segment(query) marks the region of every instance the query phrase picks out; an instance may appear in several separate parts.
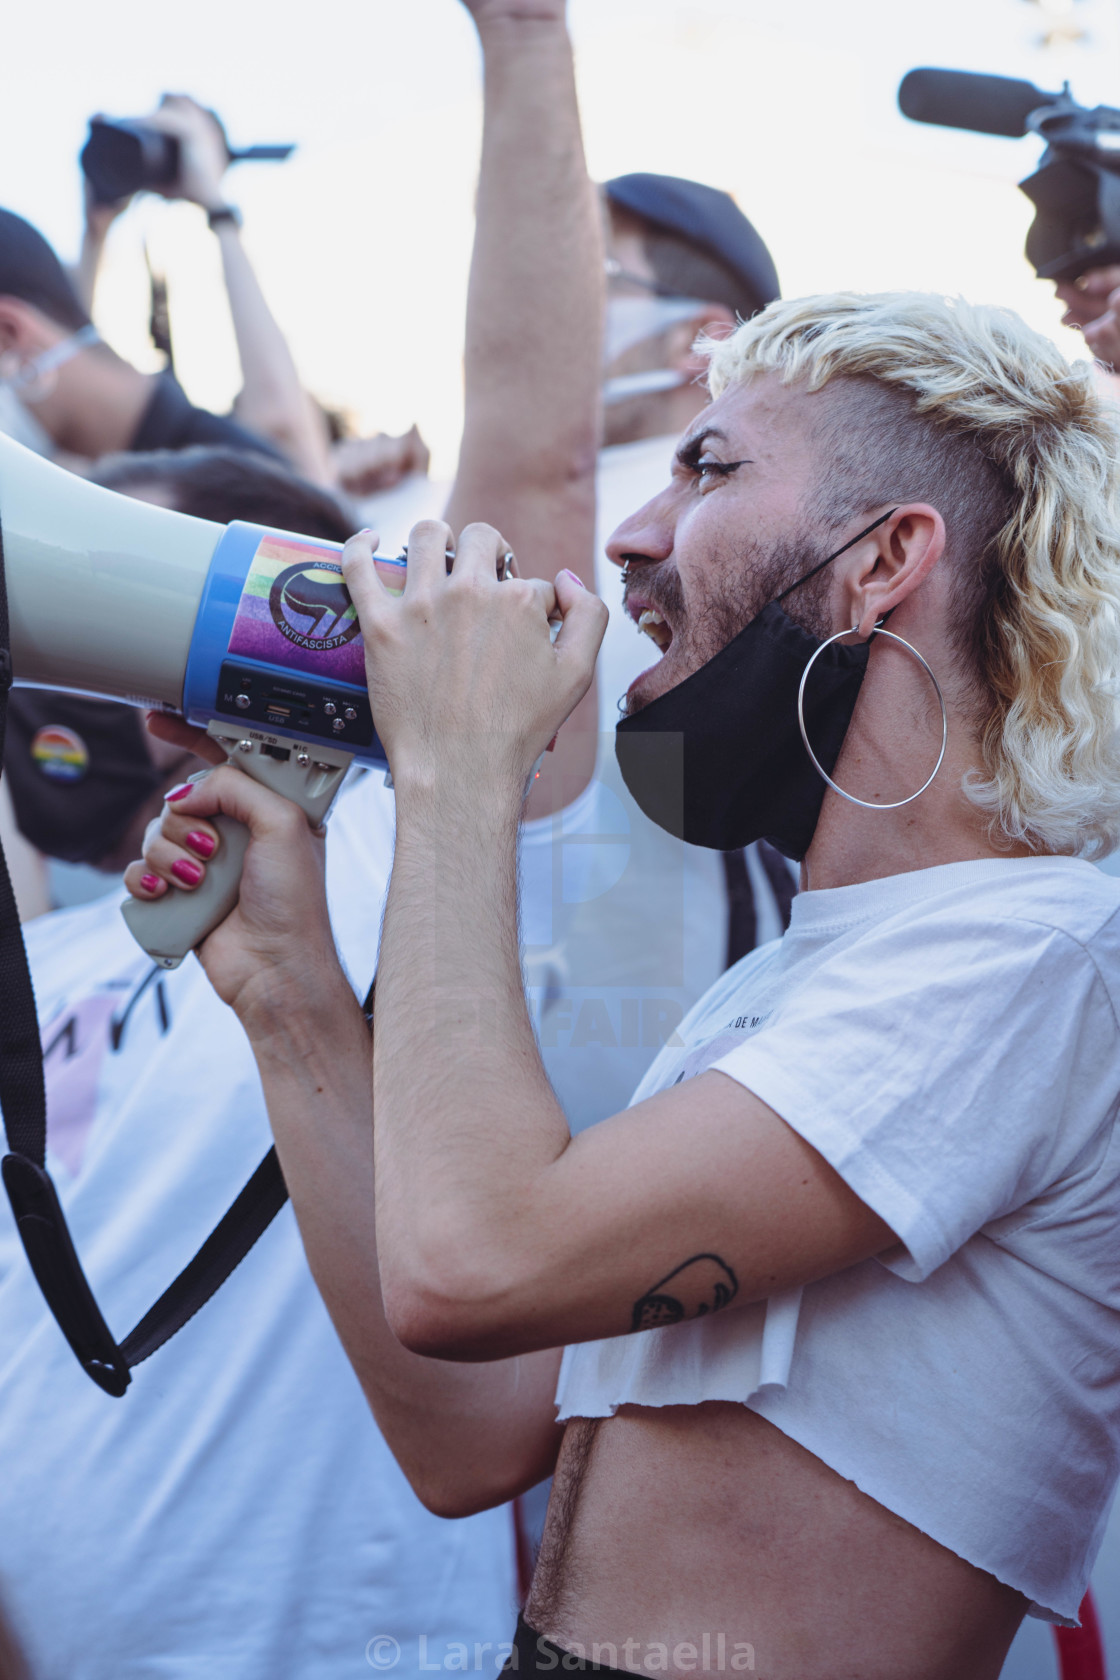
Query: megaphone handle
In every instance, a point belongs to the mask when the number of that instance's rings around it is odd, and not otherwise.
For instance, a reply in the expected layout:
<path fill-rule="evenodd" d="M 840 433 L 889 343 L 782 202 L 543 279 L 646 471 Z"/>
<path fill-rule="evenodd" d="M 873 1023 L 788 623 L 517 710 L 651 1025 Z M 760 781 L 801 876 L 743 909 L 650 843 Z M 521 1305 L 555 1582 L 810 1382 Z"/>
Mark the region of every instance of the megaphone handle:
<path fill-rule="evenodd" d="M 135 940 L 161 968 L 175 969 L 230 913 L 238 901 L 242 869 L 249 838 L 249 829 L 235 819 L 220 814 L 212 820 L 222 839 L 214 860 L 207 864 L 203 882 L 190 893 L 172 887 L 160 899 L 142 900 L 130 897 L 122 904 L 122 914 Z M 281 747 L 249 732 L 242 739 L 228 736 L 229 725 L 211 725 L 209 730 L 227 750 L 231 764 L 298 804 L 314 827 L 322 822 L 351 763 L 351 755 L 332 749 L 284 742 Z M 210 772 L 204 770 L 190 780 L 203 780 Z"/>
<path fill-rule="evenodd" d="M 122 906 L 122 913 L 132 935 L 157 965 L 168 969 L 177 968 L 187 954 L 227 917 L 238 901 L 242 868 L 249 837 L 249 830 L 237 820 L 220 815 L 212 820 L 222 839 L 217 856 L 207 867 L 203 882 L 190 894 L 171 887 L 160 900 L 142 900 L 129 897 Z"/>

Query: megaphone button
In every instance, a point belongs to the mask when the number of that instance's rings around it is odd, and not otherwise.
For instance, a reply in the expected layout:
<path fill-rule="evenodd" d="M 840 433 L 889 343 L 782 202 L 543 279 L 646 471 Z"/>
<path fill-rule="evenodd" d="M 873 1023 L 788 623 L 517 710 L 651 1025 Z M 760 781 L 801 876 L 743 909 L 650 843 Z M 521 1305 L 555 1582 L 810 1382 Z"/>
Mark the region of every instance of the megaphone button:
<path fill-rule="evenodd" d="M 68 727 L 47 725 L 38 730 L 32 740 L 30 749 L 32 758 L 40 772 L 50 780 L 62 782 L 75 782 L 84 778 L 89 766 L 89 751 L 81 737 Z"/>

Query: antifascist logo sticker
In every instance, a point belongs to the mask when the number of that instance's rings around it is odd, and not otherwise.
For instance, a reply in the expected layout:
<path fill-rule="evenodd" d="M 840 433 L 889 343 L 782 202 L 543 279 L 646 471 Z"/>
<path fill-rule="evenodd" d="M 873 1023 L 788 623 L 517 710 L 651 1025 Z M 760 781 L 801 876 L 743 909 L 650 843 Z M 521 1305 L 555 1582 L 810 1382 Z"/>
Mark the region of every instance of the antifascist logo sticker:
<path fill-rule="evenodd" d="M 338 548 L 271 534 L 261 538 L 242 588 L 229 645 L 229 654 L 358 686 L 365 687 L 364 652 L 357 615 L 342 579 Z"/>
<path fill-rule="evenodd" d="M 353 604 L 342 580 L 341 566 L 327 562 L 317 562 L 292 564 L 277 575 L 270 590 L 269 607 L 274 624 L 286 638 L 297 646 L 326 652 L 342 646 L 359 634 L 360 627 Z"/>

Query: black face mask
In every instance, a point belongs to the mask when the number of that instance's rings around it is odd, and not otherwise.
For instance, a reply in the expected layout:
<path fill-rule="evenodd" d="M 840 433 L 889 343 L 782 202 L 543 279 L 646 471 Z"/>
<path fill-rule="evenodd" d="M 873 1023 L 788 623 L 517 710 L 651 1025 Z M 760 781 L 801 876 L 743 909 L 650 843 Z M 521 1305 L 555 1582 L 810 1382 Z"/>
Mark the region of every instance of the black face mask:
<path fill-rule="evenodd" d="M 798 722 L 797 699 L 802 673 L 822 641 L 793 621 L 779 604 L 786 596 L 891 517 L 891 509 L 766 605 L 722 650 L 689 677 L 616 726 L 616 756 L 624 781 L 639 807 L 656 824 L 691 844 L 727 852 L 763 838 L 790 859 L 801 861 L 810 846 L 827 788 L 806 753 Z M 847 647 L 833 642 L 816 661 L 804 698 L 805 726 L 822 767 L 831 775 L 851 722 L 868 659 L 868 643 Z"/>
<path fill-rule="evenodd" d="M 18 689 L 10 693 L 4 771 L 19 830 L 32 845 L 48 856 L 72 863 L 95 862 L 106 855 L 123 837 L 136 812 L 165 782 L 169 773 L 153 766 L 138 710 L 115 702 L 89 700 L 48 690 Z"/>

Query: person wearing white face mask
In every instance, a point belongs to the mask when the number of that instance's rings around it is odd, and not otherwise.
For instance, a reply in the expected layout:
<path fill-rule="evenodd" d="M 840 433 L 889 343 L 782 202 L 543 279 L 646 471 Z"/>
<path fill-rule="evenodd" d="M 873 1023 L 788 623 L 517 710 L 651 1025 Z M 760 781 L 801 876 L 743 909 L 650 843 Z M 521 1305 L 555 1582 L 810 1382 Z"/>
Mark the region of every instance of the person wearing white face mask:
<path fill-rule="evenodd" d="M 52 437 L 34 411 L 35 396 L 44 392 L 54 373 L 87 347 L 101 342 L 97 329 L 90 324 L 23 360 L 13 348 L 0 357 L 0 431 L 38 454 L 52 457 L 55 452 Z"/>
<path fill-rule="evenodd" d="M 705 404 L 705 390 L 696 380 L 706 366 L 692 349 L 701 333 L 717 339 L 780 295 L 778 275 L 765 243 L 728 194 L 696 181 L 639 172 L 608 180 L 602 188 L 607 224 L 607 299 L 604 339 L 603 440 L 598 477 L 598 551 L 625 514 L 657 491 L 666 480 L 676 442 Z M 642 647 L 625 630 L 621 581 L 615 569 L 602 567 L 596 582 L 612 614 L 600 661 L 600 689 L 605 699 L 604 730 L 615 725 L 614 705 L 648 660 Z"/>
<path fill-rule="evenodd" d="M 33 226 L 10 211 L 0 209 L 0 429 L 27 446 L 74 466 L 110 453 L 208 444 L 258 452 L 279 460 L 279 452 L 262 437 L 230 419 L 193 406 L 171 373 L 145 374 L 126 361 L 105 344 L 79 300 L 55 252 Z"/>

